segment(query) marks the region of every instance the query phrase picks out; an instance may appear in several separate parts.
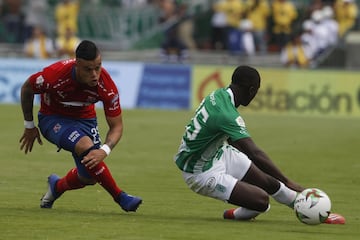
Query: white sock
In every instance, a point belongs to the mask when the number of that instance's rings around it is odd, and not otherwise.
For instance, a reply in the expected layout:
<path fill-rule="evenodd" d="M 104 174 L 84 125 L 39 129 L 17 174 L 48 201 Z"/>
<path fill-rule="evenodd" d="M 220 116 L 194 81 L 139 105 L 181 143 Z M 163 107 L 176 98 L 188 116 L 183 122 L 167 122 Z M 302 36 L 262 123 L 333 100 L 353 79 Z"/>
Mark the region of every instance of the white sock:
<path fill-rule="evenodd" d="M 292 208 L 293 203 L 297 195 L 297 192 L 291 189 L 286 186 L 281 182 L 280 183 L 280 187 L 278 191 L 271 196 L 278 202 L 286 205 Z"/>
<path fill-rule="evenodd" d="M 233 213 L 234 214 L 234 218 L 238 220 L 249 220 L 256 217 L 257 216 L 263 212 L 247 209 L 248 208 L 238 207 L 240 208 L 236 208 Z M 264 212 L 266 212 L 270 209 L 270 205 L 269 205 L 266 211 Z"/>

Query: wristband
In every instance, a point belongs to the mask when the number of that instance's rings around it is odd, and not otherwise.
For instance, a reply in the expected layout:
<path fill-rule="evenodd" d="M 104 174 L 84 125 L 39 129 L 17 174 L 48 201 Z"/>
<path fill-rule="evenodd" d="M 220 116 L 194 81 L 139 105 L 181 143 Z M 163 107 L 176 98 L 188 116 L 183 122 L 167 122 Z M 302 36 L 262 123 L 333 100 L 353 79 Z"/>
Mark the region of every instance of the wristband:
<path fill-rule="evenodd" d="M 34 121 L 28 121 L 24 120 L 24 125 L 26 129 L 30 129 L 35 128 L 35 126 Z"/>
<path fill-rule="evenodd" d="M 99 148 L 102 149 L 104 152 L 105 150 L 106 155 L 109 155 L 111 151 L 110 147 L 106 144 L 103 145 Z"/>

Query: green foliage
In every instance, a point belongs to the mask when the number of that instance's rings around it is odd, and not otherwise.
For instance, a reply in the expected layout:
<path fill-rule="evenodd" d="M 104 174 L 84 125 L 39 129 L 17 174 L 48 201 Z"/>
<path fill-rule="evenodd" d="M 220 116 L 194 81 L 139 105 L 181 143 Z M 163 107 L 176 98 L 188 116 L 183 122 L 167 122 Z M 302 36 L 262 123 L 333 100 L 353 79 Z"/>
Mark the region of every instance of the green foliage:
<path fill-rule="evenodd" d="M 332 226 L 326 225 L 308 226 L 299 222 L 292 211 L 272 200 L 272 208 L 268 213 L 260 215 L 254 222 L 239 222 L 222 220 L 223 210 L 234 206 L 197 195 L 188 189 L 173 161 L 185 125 L 191 116 L 191 112 L 184 111 L 136 110 L 124 110 L 124 137 L 106 161 L 119 185 L 130 194 L 141 196 L 144 201 L 137 213 L 125 213 L 113 201 L 110 196 L 98 185 L 79 190 L 66 192 L 54 205 L 54 209 L 39 209 L 39 199 L 46 190 L 46 177 L 53 172 L 63 176 L 74 166 L 70 154 L 64 151 L 57 153 L 54 146 L 45 141 L 43 146 L 35 145 L 32 153 L 26 155 L 19 151 L 19 139 L 23 130 L 23 122 L 20 106 L 14 105 L 0 105 L 1 116 L 0 121 L 2 139 L 0 149 L 1 176 L 0 181 L 0 239 L 130 239 L 138 240 L 149 239 L 265 239 L 269 240 L 308 239 L 356 239 L 360 232 L 358 227 L 360 208 L 358 204 L 360 196 L 359 189 L 359 171 L 358 150 L 360 126 L 357 119 L 309 118 L 250 115 L 244 116 L 249 130 L 257 144 L 265 150 L 285 173 L 291 178 L 307 187 L 317 187 L 327 192 L 332 201 L 334 211 L 343 214 L 348 222 L 343 226 Z M 102 111 L 99 111 L 100 128 L 103 138 L 106 132 L 106 126 Z"/>

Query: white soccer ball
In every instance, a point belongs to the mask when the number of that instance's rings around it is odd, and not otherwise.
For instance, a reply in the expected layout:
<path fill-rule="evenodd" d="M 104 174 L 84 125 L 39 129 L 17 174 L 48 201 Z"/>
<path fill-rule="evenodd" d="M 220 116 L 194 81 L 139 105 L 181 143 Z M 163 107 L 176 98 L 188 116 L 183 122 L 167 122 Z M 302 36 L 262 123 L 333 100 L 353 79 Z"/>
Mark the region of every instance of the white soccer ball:
<path fill-rule="evenodd" d="M 295 200 L 294 205 L 295 214 L 299 220 L 303 223 L 311 225 L 316 225 L 324 222 L 328 217 L 330 213 L 331 209 L 331 201 L 327 194 L 323 191 L 319 189 L 315 188 L 309 188 L 299 193 Z"/>

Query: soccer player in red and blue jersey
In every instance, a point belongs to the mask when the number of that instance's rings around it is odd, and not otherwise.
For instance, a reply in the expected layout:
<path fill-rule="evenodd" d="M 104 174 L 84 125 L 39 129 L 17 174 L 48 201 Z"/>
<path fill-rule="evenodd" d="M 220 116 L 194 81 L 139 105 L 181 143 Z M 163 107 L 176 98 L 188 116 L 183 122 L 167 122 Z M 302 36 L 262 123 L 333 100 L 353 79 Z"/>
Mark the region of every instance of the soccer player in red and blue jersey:
<path fill-rule="evenodd" d="M 52 208 L 54 201 L 60 197 L 65 191 L 77 189 L 98 183 L 108 192 L 124 211 L 136 211 L 142 202 L 141 198 L 129 195 L 117 185 L 104 161 L 122 137 L 123 128 L 122 113 L 118 90 L 110 75 L 102 66 L 101 52 L 93 42 L 84 39 L 76 49 L 76 58 L 57 62 L 32 75 L 26 80 L 21 89 L 21 103 L 24 119 L 25 130 L 20 140 L 20 149 L 27 153 L 32 151 L 35 140 L 42 144 L 40 133 L 49 141 L 61 149 L 71 152 L 76 166 L 61 178 L 52 173 L 48 178 L 49 189 L 42 198 L 40 204 L 40 208 Z M 101 144 L 96 117 L 95 105 L 97 101 L 102 101 L 107 124 L 109 128 L 103 145 Z M 38 128 L 34 125 L 33 108 L 33 102 L 35 94 L 41 94 L 41 105 L 38 114 Z"/>

